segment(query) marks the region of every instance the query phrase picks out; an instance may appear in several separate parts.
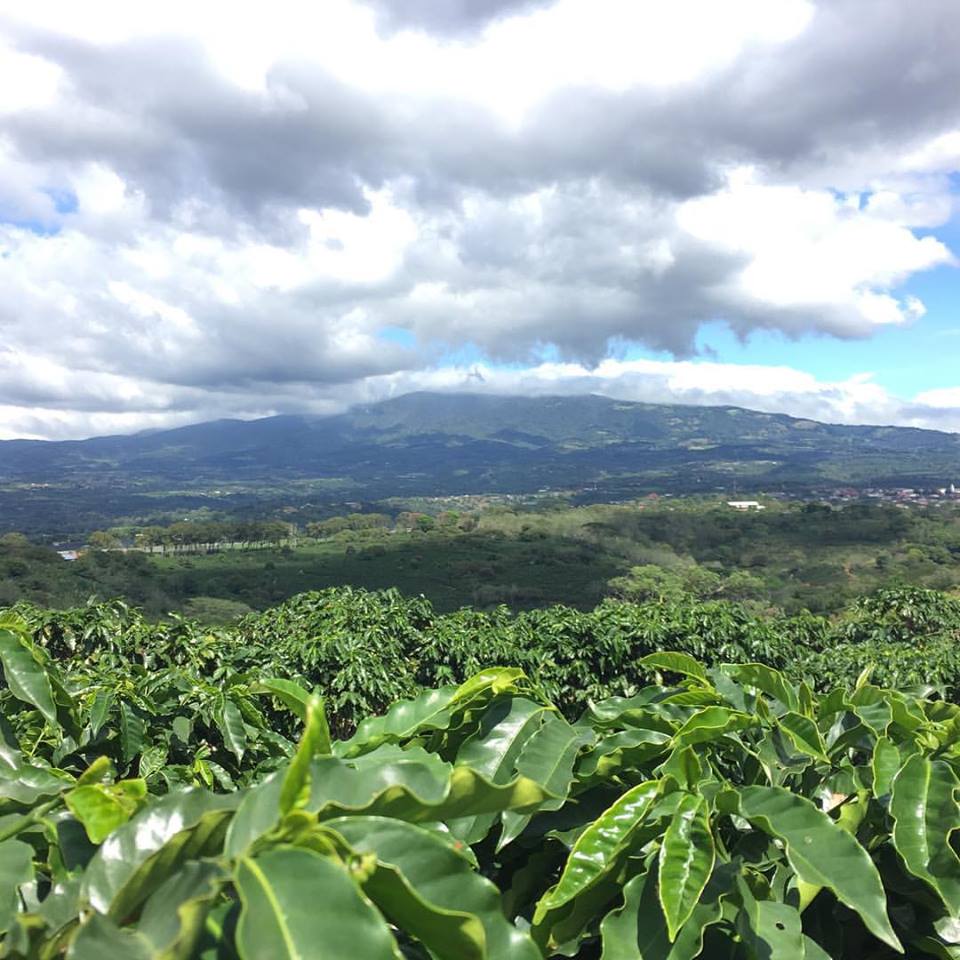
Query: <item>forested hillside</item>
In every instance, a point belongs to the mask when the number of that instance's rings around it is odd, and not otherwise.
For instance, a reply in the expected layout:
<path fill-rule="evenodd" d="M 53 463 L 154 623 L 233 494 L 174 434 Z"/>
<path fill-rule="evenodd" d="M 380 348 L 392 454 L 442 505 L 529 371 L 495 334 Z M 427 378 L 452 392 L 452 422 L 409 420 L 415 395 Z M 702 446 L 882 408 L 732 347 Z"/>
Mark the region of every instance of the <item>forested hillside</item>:
<path fill-rule="evenodd" d="M 410 394 L 331 417 L 283 416 L 253 421 L 218 421 L 169 430 L 68 442 L 0 441 L 0 521 L 9 530 L 68 533 L 132 519 L 142 522 L 204 506 L 238 515 L 285 505 L 405 496 L 535 492 L 542 489 L 587 491 L 595 501 L 629 499 L 652 490 L 691 493 L 733 489 L 802 491 L 825 485 L 942 486 L 960 477 L 960 435 L 900 427 L 835 425 L 732 407 L 645 404 L 592 396 L 530 398 L 464 394 Z"/>
<path fill-rule="evenodd" d="M 15 535 L 0 536 L 0 603 L 30 600 L 44 606 L 74 606 L 94 597 L 123 597 L 159 618 L 174 611 L 220 622 L 312 589 L 342 585 L 380 589 L 396 586 L 409 595 L 423 594 L 440 610 L 451 611 L 465 605 L 485 610 L 503 603 L 519 610 L 561 602 L 588 610 L 607 596 L 638 599 L 690 597 L 744 601 L 763 609 L 833 613 L 860 596 L 882 588 L 913 585 L 950 591 L 960 586 L 960 508 L 951 503 L 906 509 L 890 504 L 849 504 L 841 508 L 767 500 L 763 511 L 742 514 L 715 500 L 669 498 L 646 500 L 625 504 L 600 504 L 574 508 L 556 499 L 530 507 L 502 503 L 456 509 L 452 504 L 419 502 L 421 508 L 346 514 L 304 524 L 292 540 L 289 523 L 178 522 L 165 527 L 121 527 L 89 536 L 92 548 L 76 561 L 66 562 L 56 552 Z"/>

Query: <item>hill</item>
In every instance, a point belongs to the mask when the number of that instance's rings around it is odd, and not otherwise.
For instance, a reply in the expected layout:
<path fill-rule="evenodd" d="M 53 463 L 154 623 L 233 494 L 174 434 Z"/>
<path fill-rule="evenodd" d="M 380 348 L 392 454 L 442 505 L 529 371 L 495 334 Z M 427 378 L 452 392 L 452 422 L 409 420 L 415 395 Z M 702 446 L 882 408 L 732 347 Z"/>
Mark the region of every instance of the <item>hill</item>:
<path fill-rule="evenodd" d="M 801 490 L 829 484 L 926 486 L 943 484 L 960 477 L 960 435 L 912 428 L 834 425 L 733 407 L 704 407 L 626 402 L 597 396 L 539 397 L 414 393 L 327 417 L 285 415 L 252 421 L 219 420 L 171 430 L 66 442 L 0 441 L 0 505 L 10 528 L 27 528 L 37 509 L 62 523 L 92 498 L 106 516 L 140 515 L 158 507 L 157 495 L 177 493 L 176 509 L 208 505 L 224 509 L 217 497 L 230 495 L 232 511 L 284 498 L 294 489 L 314 499 L 353 499 L 570 489 L 607 501 L 651 491 L 700 492 L 729 489 Z M 66 489 L 76 498 L 67 508 L 60 503 Z"/>

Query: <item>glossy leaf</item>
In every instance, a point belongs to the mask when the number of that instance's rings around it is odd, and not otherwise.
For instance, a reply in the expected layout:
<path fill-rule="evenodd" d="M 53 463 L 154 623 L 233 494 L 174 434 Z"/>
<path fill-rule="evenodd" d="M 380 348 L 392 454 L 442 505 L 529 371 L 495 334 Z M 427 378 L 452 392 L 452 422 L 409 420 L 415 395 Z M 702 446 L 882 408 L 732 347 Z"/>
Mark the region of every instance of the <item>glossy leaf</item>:
<path fill-rule="evenodd" d="M 259 681 L 255 692 L 269 694 L 274 696 L 279 700 L 301 721 L 305 721 L 311 694 L 298 684 L 291 680 L 280 678 L 270 678 Z"/>
<path fill-rule="evenodd" d="M 195 789 L 170 794 L 149 805 L 111 834 L 96 852 L 83 876 L 82 895 L 96 910 L 116 918 L 126 917 L 186 862 L 194 858 L 219 852 L 227 822 L 238 802 L 236 796 L 217 796 Z"/>
<path fill-rule="evenodd" d="M 119 707 L 120 721 L 120 742 L 122 759 L 128 763 L 136 757 L 144 747 L 146 736 L 146 726 L 143 721 L 129 704 L 121 702 Z"/>
<path fill-rule="evenodd" d="M 542 787 L 530 779 L 519 777 L 505 784 L 492 784 L 469 767 L 452 767 L 436 758 L 427 762 L 415 751 L 407 760 L 396 756 L 379 763 L 363 764 L 331 758 L 318 758 L 311 766 L 311 791 L 301 807 L 325 820 L 348 813 L 390 816 L 410 822 L 443 821 L 508 810 L 532 810 L 549 796 Z M 238 855 L 278 823 L 283 780 L 278 775 L 250 791 L 244 798 L 229 831 L 226 848 L 231 855 Z"/>
<path fill-rule="evenodd" d="M 0 934 L 7 930 L 13 922 L 19 906 L 18 890 L 21 885 L 32 881 L 34 876 L 33 863 L 33 848 L 15 838 L 0 842 Z"/>
<path fill-rule="evenodd" d="M 2 664 L 4 679 L 13 696 L 37 708 L 51 727 L 58 728 L 58 715 L 49 678 L 45 669 L 38 663 L 28 642 L 16 633 L 8 629 L 0 629 L 0 664 Z"/>
<path fill-rule="evenodd" d="M 789 738 L 796 749 L 826 763 L 830 762 L 826 752 L 826 747 L 819 729 L 812 719 L 797 712 L 789 711 L 778 718 L 777 722 L 779 727 Z"/>
<path fill-rule="evenodd" d="M 669 941 L 674 941 L 680 929 L 687 921 L 697 904 L 713 869 L 715 860 L 715 847 L 708 815 L 708 805 L 703 797 L 688 794 L 683 796 L 663 838 L 659 859 L 658 886 L 660 900 L 667 924 Z"/>
<path fill-rule="evenodd" d="M 873 789 L 874 796 L 878 799 L 887 795 L 891 792 L 894 779 L 903 763 L 899 748 L 888 737 L 881 737 L 876 741 L 872 759 Z"/>
<path fill-rule="evenodd" d="M 157 889 L 146 902 L 136 926 L 137 934 L 150 945 L 154 957 L 161 957 L 165 960 L 189 960 L 201 936 L 207 915 L 225 879 L 224 871 L 218 864 L 206 861 L 195 861 L 187 863 Z"/>
<path fill-rule="evenodd" d="M 886 898 L 877 869 L 863 847 L 847 832 L 807 799 L 779 787 L 749 786 L 736 792 L 736 812 L 785 844 L 788 861 L 801 881 L 830 889 L 840 901 L 859 914 L 867 928 L 877 937 L 898 951 L 902 948 L 886 914 Z"/>
<path fill-rule="evenodd" d="M 480 719 L 479 729 L 461 745 L 456 758 L 456 765 L 472 769 L 493 783 L 502 784 L 508 782 L 515 774 L 517 762 L 524 746 L 542 724 L 544 707 L 524 698 L 517 697 L 506 701 L 498 701 L 488 707 Z M 477 842 L 485 836 L 494 820 L 494 814 L 481 814 L 458 823 L 452 828 L 467 843 Z"/>
<path fill-rule="evenodd" d="M 420 732 L 445 729 L 456 711 L 472 705 L 483 704 L 497 694 L 518 689 L 518 684 L 523 678 L 522 670 L 497 668 L 481 672 L 458 687 L 449 686 L 425 692 L 414 700 L 398 702 L 381 717 L 365 720 L 358 727 L 356 734 L 339 748 L 340 755 L 347 756 L 374 748 L 382 742 L 397 742 L 411 737 Z"/>
<path fill-rule="evenodd" d="M 308 701 L 305 726 L 299 745 L 283 776 L 278 803 L 279 813 L 284 814 L 303 803 L 309 795 L 311 762 L 318 754 L 330 752 L 330 737 L 322 699 L 314 695 Z"/>
<path fill-rule="evenodd" d="M 279 847 L 254 858 L 242 858 L 236 866 L 235 883 L 242 906 L 236 933 L 237 950 L 242 960 L 355 960 L 401 960 L 401 956 L 386 921 L 363 894 L 342 864 L 305 848 Z"/>
<path fill-rule="evenodd" d="M 535 923 L 550 911 L 558 909 L 598 881 L 610 868 L 618 855 L 629 842 L 632 835 L 644 823 L 644 818 L 658 796 L 661 788 L 660 781 L 647 781 L 629 790 L 587 827 L 573 846 L 563 871 L 556 885 L 537 904 Z"/>
<path fill-rule="evenodd" d="M 220 727 L 226 747 L 236 756 L 241 761 L 247 748 L 247 738 L 242 716 L 236 704 L 229 697 L 224 700 L 220 716 Z"/>
<path fill-rule="evenodd" d="M 728 733 L 743 729 L 750 724 L 750 717 L 746 714 L 723 707 L 710 706 L 698 711 L 683 724 L 672 739 L 672 746 L 679 747 L 712 741 Z"/>
<path fill-rule="evenodd" d="M 94 912 L 78 930 L 67 954 L 67 960 L 103 960 L 116 957 L 125 960 L 156 960 L 155 955 L 146 941 L 129 929 L 123 929 L 109 917 Z"/>
<path fill-rule="evenodd" d="M 800 710 L 800 702 L 798 693 L 779 671 L 760 663 L 725 665 L 721 668 L 725 674 L 740 683 L 754 688 L 781 702 L 786 709 L 797 712 Z"/>
<path fill-rule="evenodd" d="M 893 843 L 909 872 L 925 882 L 941 899 L 952 916 L 960 916 L 960 861 L 951 844 L 951 836 L 960 826 L 960 805 L 957 800 L 957 791 L 960 786 L 956 775 L 946 762 L 913 755 L 906 762 L 893 781 L 889 815 L 894 819 Z"/>
<path fill-rule="evenodd" d="M 127 780 L 114 785 L 98 784 L 80 785 L 66 794 L 65 799 L 67 806 L 84 827 L 91 842 L 95 844 L 102 843 L 110 833 L 132 817 L 146 796 L 146 785 L 143 780 Z"/>
<path fill-rule="evenodd" d="M 602 960 L 690 960 L 701 955 L 704 935 L 708 927 L 719 922 L 722 916 L 722 906 L 719 896 L 697 904 L 673 941 L 671 941 L 661 905 L 655 878 L 649 871 L 630 880 L 623 888 L 624 905 L 620 908 L 607 914 L 600 927 L 602 943 Z"/>
<path fill-rule="evenodd" d="M 706 670 L 701 663 L 692 657 L 681 652 L 673 652 L 665 651 L 652 654 L 640 659 L 640 665 L 649 670 L 664 670 L 693 678 L 704 683 L 709 682 Z"/>
<path fill-rule="evenodd" d="M 561 717 L 549 716 L 542 725 L 524 744 L 516 763 L 516 773 L 537 783 L 554 796 L 541 802 L 539 809 L 547 811 L 558 809 L 564 804 L 574 779 L 574 765 L 582 748 L 593 739 L 593 735 L 574 727 Z M 499 843 L 501 848 L 518 836 L 529 822 L 531 815 L 508 811 L 503 814 L 503 830 Z"/>
<path fill-rule="evenodd" d="M 385 818 L 371 817 L 350 817 L 329 821 L 326 826 L 336 831 L 359 853 L 369 853 L 377 856 L 378 868 L 364 884 L 365 890 L 393 921 L 422 940 L 437 957 L 459 960 L 494 958 L 506 960 L 539 960 L 539 952 L 531 939 L 507 921 L 503 914 L 499 891 L 492 883 L 475 872 L 467 860 L 434 834 L 413 825 Z"/>
<path fill-rule="evenodd" d="M 741 909 L 737 917 L 737 927 L 745 943 L 750 947 L 752 956 L 766 960 L 793 960 L 806 957 L 801 916 L 795 907 L 786 903 L 756 899 L 748 884 L 741 878 L 737 884 L 741 900 Z"/>

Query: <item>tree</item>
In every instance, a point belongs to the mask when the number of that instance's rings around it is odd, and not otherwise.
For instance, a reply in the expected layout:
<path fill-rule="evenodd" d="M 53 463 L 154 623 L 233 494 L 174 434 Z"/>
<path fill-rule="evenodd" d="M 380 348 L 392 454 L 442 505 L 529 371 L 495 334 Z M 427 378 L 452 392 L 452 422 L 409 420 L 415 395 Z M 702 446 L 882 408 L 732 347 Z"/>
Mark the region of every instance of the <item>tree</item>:
<path fill-rule="evenodd" d="M 103 551 L 117 549 L 120 545 L 119 540 L 111 533 L 104 531 L 95 531 L 88 537 L 88 545 L 91 549 Z"/>

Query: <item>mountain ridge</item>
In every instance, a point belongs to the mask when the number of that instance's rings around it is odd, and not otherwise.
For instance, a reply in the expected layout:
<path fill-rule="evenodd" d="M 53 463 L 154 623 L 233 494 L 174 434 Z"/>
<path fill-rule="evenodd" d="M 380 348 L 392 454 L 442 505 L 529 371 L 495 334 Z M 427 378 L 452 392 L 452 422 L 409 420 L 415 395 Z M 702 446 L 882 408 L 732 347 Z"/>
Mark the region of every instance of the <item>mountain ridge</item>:
<path fill-rule="evenodd" d="M 723 490 L 805 492 L 831 486 L 943 486 L 960 479 L 960 434 L 906 427 L 833 424 L 739 407 L 641 403 L 593 395 L 529 397 L 417 392 L 328 415 L 285 414 L 254 420 L 221 419 L 164 430 L 68 441 L 0 440 L 0 509 L 25 529 L 34 521 L 31 504 L 41 502 L 51 528 L 68 523 L 70 509 L 89 509 L 99 516 L 139 516 L 161 502 L 219 510 L 258 509 L 299 502 L 374 501 L 387 498 L 564 490 L 617 501 L 653 492 L 700 493 Z"/>
<path fill-rule="evenodd" d="M 78 439 L 56 440 L 29 438 L 11 438 L 0 441 L 0 452 L 8 445 L 71 445 L 152 437 L 179 433 L 218 426 L 233 427 L 282 421 L 310 423 L 333 420 L 350 416 L 367 415 L 376 411 L 422 401 L 433 407 L 439 402 L 448 403 L 459 400 L 478 401 L 515 408 L 518 403 L 528 402 L 533 404 L 596 401 L 610 408 L 626 407 L 645 411 L 714 411 L 732 414 L 747 414 L 754 417 L 841 429 L 855 428 L 876 431 L 897 431 L 951 437 L 960 437 L 958 432 L 892 424 L 852 424 L 801 417 L 779 412 L 761 411 L 734 404 L 688 404 L 625 400 L 598 394 L 544 394 L 535 396 L 473 392 L 412 391 L 378 401 L 355 404 L 341 412 L 328 414 L 286 413 L 248 419 L 232 417 L 218 418 L 166 428 L 151 428 L 131 433 L 100 434 Z"/>

